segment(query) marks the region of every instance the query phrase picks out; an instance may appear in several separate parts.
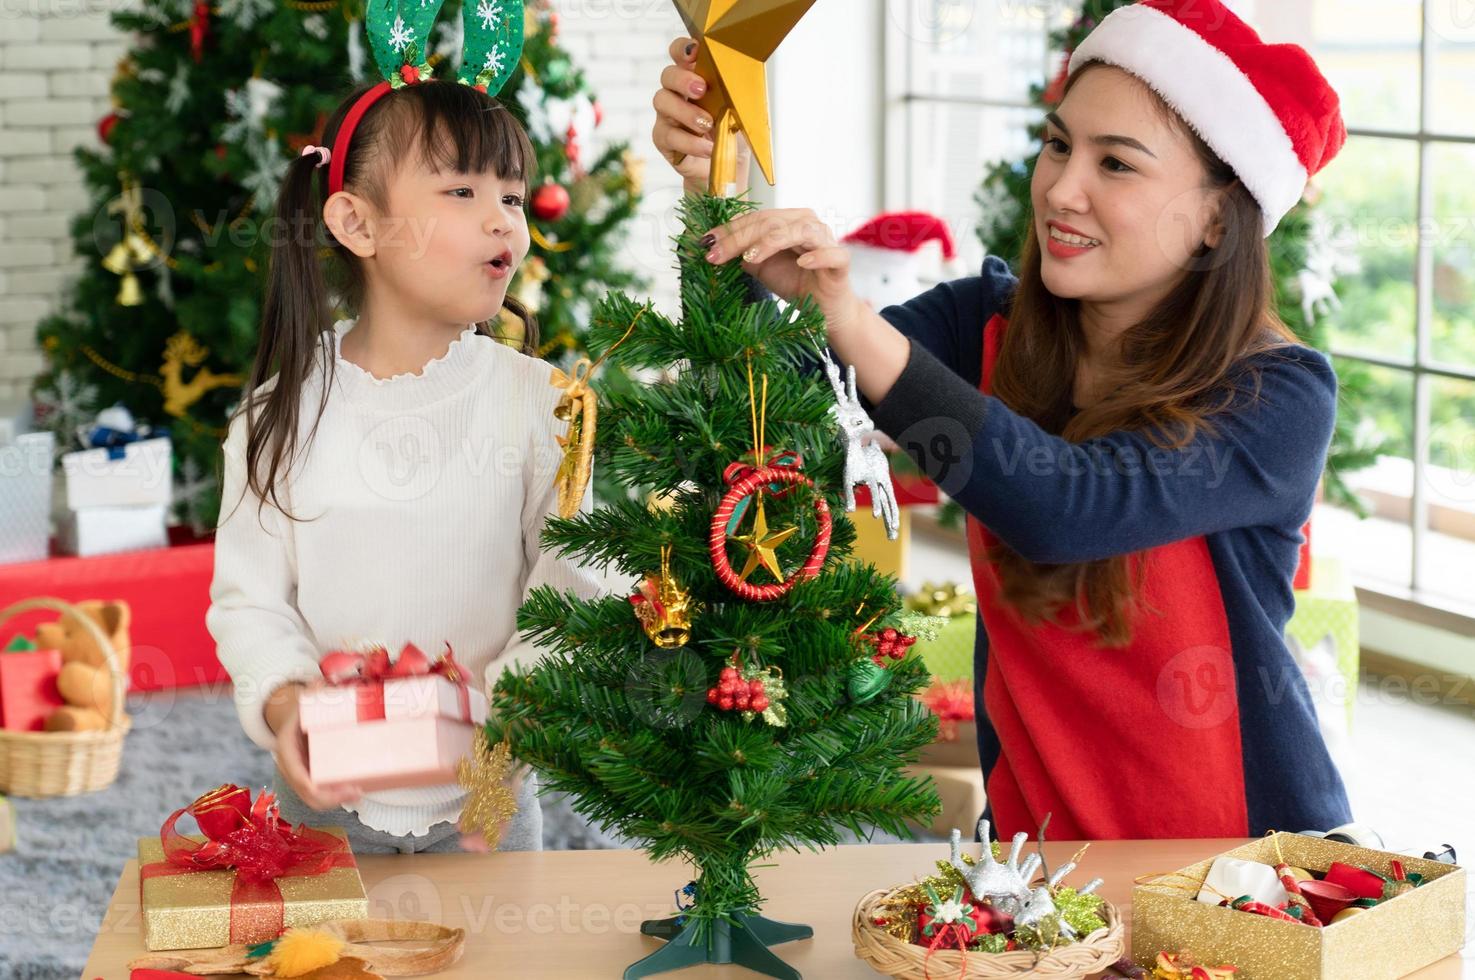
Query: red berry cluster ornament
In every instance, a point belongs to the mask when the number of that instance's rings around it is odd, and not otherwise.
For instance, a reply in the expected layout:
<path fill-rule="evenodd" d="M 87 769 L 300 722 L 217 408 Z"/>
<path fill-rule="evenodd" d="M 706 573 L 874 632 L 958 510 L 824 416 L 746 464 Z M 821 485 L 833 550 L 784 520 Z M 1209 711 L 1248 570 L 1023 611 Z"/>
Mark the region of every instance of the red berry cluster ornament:
<path fill-rule="evenodd" d="M 750 680 L 743 678 L 736 667 L 729 666 L 722 670 L 717 684 L 707 691 L 707 701 L 723 711 L 749 711 L 761 713 L 769 707 L 764 680 L 760 677 L 755 677 Z"/>
<path fill-rule="evenodd" d="M 885 666 L 887 659 L 898 660 L 903 659 L 911 646 L 915 644 L 917 638 L 902 633 L 894 628 L 889 627 L 873 634 L 866 634 L 862 639 L 876 649 L 871 659 L 878 665 Z"/>
<path fill-rule="evenodd" d="M 738 712 L 746 723 L 760 718 L 769 725 L 781 727 L 787 725 L 787 712 L 784 703 L 787 696 L 787 688 L 781 671 L 777 666 L 760 667 L 743 663 L 739 654 L 735 652 L 721 671 L 717 683 L 707 691 L 707 702 L 722 712 Z"/>

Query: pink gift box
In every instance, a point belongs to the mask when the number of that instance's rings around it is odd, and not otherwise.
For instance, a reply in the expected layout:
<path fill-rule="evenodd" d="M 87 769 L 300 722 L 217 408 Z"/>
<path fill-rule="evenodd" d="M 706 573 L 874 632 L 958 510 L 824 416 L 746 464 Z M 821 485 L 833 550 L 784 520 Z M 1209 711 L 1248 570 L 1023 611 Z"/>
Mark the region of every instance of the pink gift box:
<path fill-rule="evenodd" d="M 458 762 L 471 753 L 476 726 L 438 716 L 377 721 L 311 732 L 307 735 L 309 770 L 315 783 L 327 786 L 351 783 L 367 791 L 456 783 Z"/>
<path fill-rule="evenodd" d="M 304 732 L 310 733 L 332 729 L 368 725 L 381 721 L 439 717 L 479 725 L 485 723 L 489 704 L 484 694 L 467 686 L 455 684 L 442 675 L 417 675 L 371 683 L 359 683 L 311 689 L 302 692 L 299 698 L 299 720 Z"/>
<path fill-rule="evenodd" d="M 441 675 L 422 675 L 385 682 L 385 718 L 395 720 L 428 717 L 438 717 L 480 725 L 487 721 L 488 702 L 484 694 L 465 685 L 456 684 Z"/>

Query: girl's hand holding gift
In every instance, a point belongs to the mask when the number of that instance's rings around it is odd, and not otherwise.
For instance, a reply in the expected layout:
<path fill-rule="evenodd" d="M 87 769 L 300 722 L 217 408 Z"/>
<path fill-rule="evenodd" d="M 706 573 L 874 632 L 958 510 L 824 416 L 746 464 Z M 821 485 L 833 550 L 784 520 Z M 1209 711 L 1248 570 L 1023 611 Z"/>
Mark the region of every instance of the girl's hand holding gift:
<path fill-rule="evenodd" d="M 307 768 L 306 735 L 301 729 L 299 711 L 299 695 L 308 686 L 297 681 L 277 688 L 268 699 L 265 710 L 267 724 L 276 736 L 277 744 L 274 754 L 278 769 L 293 792 L 313 810 L 330 810 L 344 804 L 355 803 L 362 798 L 362 791 L 355 786 L 320 787 L 312 781 Z"/>

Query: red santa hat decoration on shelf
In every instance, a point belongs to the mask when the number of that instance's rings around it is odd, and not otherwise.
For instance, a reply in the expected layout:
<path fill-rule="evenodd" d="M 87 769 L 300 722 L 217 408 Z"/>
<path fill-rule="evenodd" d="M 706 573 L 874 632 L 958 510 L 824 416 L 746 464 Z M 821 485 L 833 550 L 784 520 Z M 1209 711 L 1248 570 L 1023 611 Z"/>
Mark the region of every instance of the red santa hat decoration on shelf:
<path fill-rule="evenodd" d="M 925 290 L 930 283 L 923 273 L 936 250 L 927 248 L 930 243 L 939 243 L 942 259 L 951 262 L 956 256 L 954 240 L 945 222 L 936 216 L 919 211 L 885 213 L 871 219 L 842 240 L 851 250 L 851 277 L 857 294 L 878 310 L 907 301 Z"/>

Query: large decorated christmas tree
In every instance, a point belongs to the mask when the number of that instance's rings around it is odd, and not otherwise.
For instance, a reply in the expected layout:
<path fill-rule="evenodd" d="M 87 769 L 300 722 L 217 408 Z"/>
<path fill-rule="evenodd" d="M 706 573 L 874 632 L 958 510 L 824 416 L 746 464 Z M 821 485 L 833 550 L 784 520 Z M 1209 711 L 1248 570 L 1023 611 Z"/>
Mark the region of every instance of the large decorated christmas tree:
<path fill-rule="evenodd" d="M 1326 352 L 1331 344 L 1331 318 L 1339 307 L 1335 287 L 1338 276 L 1349 269 L 1347 257 L 1338 253 L 1328 221 L 1315 210 L 1319 192 L 1313 183 L 1303 200 L 1283 218 L 1268 241 L 1278 314 L 1303 342 Z M 1387 441 L 1366 424 L 1372 381 L 1367 365 L 1338 359 L 1340 405 L 1326 468 L 1325 490 L 1328 501 L 1365 513 L 1366 509 L 1346 482 L 1347 475 L 1373 464 L 1386 449 Z M 989 168 L 976 198 L 981 210 L 978 233 L 988 253 L 999 256 L 1016 266 L 1029 230 L 1030 182 L 1043 128 L 1035 128 L 1036 146 L 1025 160 L 1000 162 Z M 1066 28 L 1051 33 L 1051 48 L 1062 53 L 1059 73 L 1046 85 L 1032 86 L 1032 101 L 1043 111 L 1055 108 L 1063 97 L 1070 54 L 1108 13 L 1135 0 L 1086 0 L 1078 18 Z"/>
<path fill-rule="evenodd" d="M 201 530 L 214 525 L 220 495 L 214 478 L 220 441 L 256 350 L 263 282 L 275 230 L 270 219 L 285 164 L 306 144 L 320 142 L 325 119 L 352 85 L 373 77 L 364 31 L 362 0 L 230 0 L 217 6 L 180 0 L 147 0 L 112 14 L 114 26 L 138 37 L 112 80 L 113 111 L 98 124 L 103 147 L 75 152 L 95 204 L 73 221 L 74 250 L 85 263 L 60 312 L 37 325 L 48 366 L 33 390 L 44 422 L 65 446 L 99 409 L 121 402 L 141 421 L 168 427 L 175 446 L 177 515 Z M 501 98 L 526 123 L 538 155 L 538 185 L 529 190 L 529 219 L 534 245 L 510 291 L 538 314 L 541 339 L 534 353 L 559 361 L 582 349 L 590 310 L 607 289 L 637 284 L 618 259 L 623 230 L 639 203 L 641 165 L 621 143 L 595 152 L 600 107 L 583 74 L 558 42 L 558 17 L 545 0 L 526 4 L 524 57 Z M 462 51 L 463 16 L 473 16 L 477 6 L 447 3 L 430 34 L 429 59 L 440 77 L 452 76 Z M 509 344 L 523 341 L 503 320 Z"/>
<path fill-rule="evenodd" d="M 914 696 L 928 681 L 926 666 L 907 650 L 924 617 L 903 615 L 893 579 L 848 559 L 856 531 L 844 512 L 847 489 L 862 477 L 851 440 L 863 426 L 853 385 L 827 357 L 824 317 L 807 299 L 794 306 L 758 300 L 738 262 L 716 267 L 706 260 L 701 238 L 752 207 L 739 197 L 688 196 L 677 246 L 682 311 L 678 322 L 626 296 L 612 294 L 597 308 L 589 346 L 630 377 L 665 372 L 651 385 L 601 392 L 597 414 L 580 410 L 588 390 L 574 384 L 568 414 L 598 426 L 571 430 L 563 479 L 572 481 L 585 451 L 633 496 L 547 524 L 542 543 L 565 556 L 642 578 L 634 595 L 589 599 L 537 589 L 518 613 L 518 628 L 546 651 L 531 669 L 506 673 L 494 688 L 488 738 L 532 765 L 589 820 L 643 846 L 654 861 L 683 860 L 696 868 L 678 916 L 641 926 L 667 944 L 625 971 L 627 979 L 706 962 L 738 963 L 773 977 L 799 976 L 768 947 L 812 935 L 810 927 L 765 919 L 753 863 L 782 850 L 837 844 L 842 829 L 908 834 L 906 823 L 941 808 L 931 784 L 903 772 L 937 733 L 936 719 Z M 677 0 L 690 32 L 710 51 L 720 41 L 726 62 L 698 64 L 714 93 L 704 104 L 716 122 L 711 189 L 732 192 L 736 134 L 744 130 L 766 175 L 772 172 L 762 63 L 813 0 L 713 4 Z"/>

